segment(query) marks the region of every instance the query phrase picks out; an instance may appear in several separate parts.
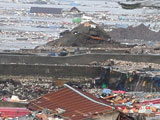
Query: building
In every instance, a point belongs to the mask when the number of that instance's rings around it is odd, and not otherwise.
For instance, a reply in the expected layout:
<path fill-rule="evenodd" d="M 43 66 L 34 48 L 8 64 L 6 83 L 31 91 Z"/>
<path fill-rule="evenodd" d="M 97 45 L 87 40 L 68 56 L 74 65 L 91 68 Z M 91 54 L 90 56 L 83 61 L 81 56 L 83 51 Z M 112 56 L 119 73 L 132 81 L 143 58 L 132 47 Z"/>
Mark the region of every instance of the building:
<path fill-rule="evenodd" d="M 78 8 L 74 7 L 73 6 L 70 10 L 70 12 L 75 13 L 80 13 L 80 10 Z"/>
<path fill-rule="evenodd" d="M 31 7 L 30 12 L 31 13 L 38 13 L 51 14 L 62 14 L 62 8 L 53 8 L 39 7 Z"/>

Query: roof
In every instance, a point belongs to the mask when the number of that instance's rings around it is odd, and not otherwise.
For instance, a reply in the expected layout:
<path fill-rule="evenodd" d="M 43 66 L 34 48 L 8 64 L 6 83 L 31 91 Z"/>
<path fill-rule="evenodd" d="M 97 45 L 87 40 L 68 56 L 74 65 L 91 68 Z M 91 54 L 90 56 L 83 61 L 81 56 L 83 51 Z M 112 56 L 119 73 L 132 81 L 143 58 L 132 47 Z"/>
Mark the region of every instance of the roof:
<path fill-rule="evenodd" d="M 62 12 L 62 8 L 53 8 L 39 7 L 31 7 L 30 12 L 33 13 L 40 13 L 53 14 L 61 14 Z"/>
<path fill-rule="evenodd" d="M 13 107 L 0 107 L 0 114 L 1 112 L 0 117 L 17 117 L 24 116 L 28 114 L 29 114 L 30 111 L 29 110 L 25 108 Z"/>
<path fill-rule="evenodd" d="M 69 118 L 73 120 L 79 120 L 90 117 L 91 116 L 96 113 L 99 113 L 111 111 L 111 108 L 110 110 L 106 109 L 113 106 L 107 106 L 109 105 L 105 104 L 105 101 L 97 98 L 91 94 L 84 92 L 81 90 L 73 88 L 68 85 L 67 86 L 67 87 L 61 89 L 55 92 L 52 92 L 41 97 L 35 100 L 30 103 L 29 108 L 32 110 L 42 110 L 43 108 L 47 108 L 51 110 L 55 111 L 55 109 L 60 108 L 66 110 L 66 112 L 61 115 L 64 117 Z"/>
<path fill-rule="evenodd" d="M 81 11 L 77 8 L 75 6 L 74 8 L 73 6 L 70 10 L 72 12 L 76 12 L 74 11 L 79 12 Z"/>

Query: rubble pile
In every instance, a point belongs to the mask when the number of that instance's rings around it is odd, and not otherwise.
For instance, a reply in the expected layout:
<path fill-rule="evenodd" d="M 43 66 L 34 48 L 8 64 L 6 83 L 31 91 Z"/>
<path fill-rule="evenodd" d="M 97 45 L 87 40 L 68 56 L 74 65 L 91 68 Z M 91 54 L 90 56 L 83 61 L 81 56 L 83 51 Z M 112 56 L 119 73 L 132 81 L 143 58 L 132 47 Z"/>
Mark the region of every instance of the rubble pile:
<path fill-rule="evenodd" d="M 62 33 L 60 33 L 61 37 L 58 39 L 54 41 L 48 42 L 47 45 L 50 46 L 57 46 L 78 47 L 110 47 L 116 46 L 119 47 L 120 45 L 120 43 L 112 41 L 109 35 L 100 27 L 96 24 L 90 21 L 91 22 L 86 22 L 82 24 L 81 24 L 77 27 L 76 27 L 70 31 L 66 31 Z"/>
<path fill-rule="evenodd" d="M 107 88 L 99 89 L 95 88 L 93 89 L 89 89 L 87 90 L 88 92 L 93 94 L 94 93 L 96 97 L 102 99 L 107 102 L 108 102 L 108 104 L 115 106 L 116 109 L 124 113 L 124 114 L 128 114 L 131 116 L 136 116 L 133 118 L 140 120 L 152 119 L 151 118 L 158 120 L 156 119 L 158 116 L 160 111 L 159 107 L 160 99 L 159 93 L 154 93 L 136 92 L 128 92 L 120 90 L 113 90 L 106 87 Z M 137 118 L 142 117 L 139 119 Z"/>
<path fill-rule="evenodd" d="M 17 81 L 10 79 L 7 80 L 2 80 L 0 81 L 0 85 L 1 89 L 0 94 L 1 99 L 5 101 L 10 101 L 12 96 L 13 96 L 13 95 L 18 97 L 19 99 L 24 100 L 29 100 L 34 99 L 40 96 L 56 89 L 57 87 L 56 88 L 53 81 L 44 81 L 41 79 L 33 81 L 28 81 L 30 80 L 24 81 Z"/>
<path fill-rule="evenodd" d="M 148 104 L 145 104 L 141 101 L 143 100 L 144 100 L 144 99 L 140 98 L 139 98 L 136 96 L 132 94 L 133 95 L 128 94 L 124 91 L 114 91 L 107 88 L 104 88 L 101 95 L 101 98 L 117 107 L 117 109 L 123 112 L 124 113 L 132 113 L 136 114 L 137 113 L 142 114 L 149 115 L 149 114 L 153 116 L 160 111 L 159 106 L 160 105 L 155 105 L 147 103 Z M 147 100 L 147 99 L 151 97 L 152 95 L 149 94 L 145 96 L 145 99 L 146 102 Z M 157 101 L 160 101 L 158 98 Z M 143 119 L 145 119 L 144 117 Z"/>
<path fill-rule="evenodd" d="M 48 109 L 44 109 L 40 111 L 30 111 L 30 114 L 29 114 L 25 116 L 13 118 L 10 119 L 12 120 L 65 120 L 59 115 L 58 111 L 54 111 L 54 112 Z"/>
<path fill-rule="evenodd" d="M 155 32 L 149 29 L 150 28 L 144 25 L 145 24 L 141 24 L 135 27 L 130 26 L 127 28 L 116 28 L 111 31 L 112 32 L 107 32 L 110 37 L 114 40 L 118 40 L 117 41 L 126 39 L 129 40 L 139 39 L 140 40 L 151 41 L 155 40 L 153 41 L 159 41 L 160 36 L 160 32 Z"/>
<path fill-rule="evenodd" d="M 102 65 L 110 67 L 110 73 L 109 73 L 105 76 L 110 76 L 107 80 L 108 84 L 107 85 L 114 90 L 122 90 L 135 92 L 135 91 L 154 92 L 159 92 L 160 90 L 160 76 L 159 64 L 152 63 L 136 62 L 123 61 L 119 60 L 115 60 L 111 59 L 106 61 L 101 64 Z"/>
<path fill-rule="evenodd" d="M 131 72 L 135 71 L 138 72 L 138 71 L 141 72 L 148 72 L 149 74 L 153 74 L 154 71 L 154 74 L 159 75 L 160 75 L 159 71 L 160 65 L 160 64 L 153 63 L 137 62 L 125 61 L 113 59 L 109 59 L 111 60 L 108 60 L 102 63 L 101 65 L 107 65 L 112 66 L 112 68 L 120 71 Z"/>

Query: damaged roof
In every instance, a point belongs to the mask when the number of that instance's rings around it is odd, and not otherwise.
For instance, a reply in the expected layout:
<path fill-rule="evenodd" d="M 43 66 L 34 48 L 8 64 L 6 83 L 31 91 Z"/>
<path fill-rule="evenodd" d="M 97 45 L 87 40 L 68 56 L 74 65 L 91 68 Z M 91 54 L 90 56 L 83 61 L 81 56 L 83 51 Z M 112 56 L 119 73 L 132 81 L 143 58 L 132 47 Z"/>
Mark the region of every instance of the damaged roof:
<path fill-rule="evenodd" d="M 81 90 L 73 88 L 68 85 L 65 85 L 66 87 L 59 90 L 55 92 L 52 92 L 41 97 L 35 100 L 30 103 L 29 108 L 32 110 L 42 110 L 43 108 L 47 108 L 54 111 L 55 111 L 58 107 L 66 111 L 62 114 L 63 117 L 68 118 L 74 120 L 79 120 L 91 117 L 94 114 L 111 111 L 112 110 L 115 108 L 106 104 L 105 104 L 103 100 L 97 98 L 91 94 L 84 92 Z M 110 109 L 110 110 L 108 109 L 109 107 Z"/>

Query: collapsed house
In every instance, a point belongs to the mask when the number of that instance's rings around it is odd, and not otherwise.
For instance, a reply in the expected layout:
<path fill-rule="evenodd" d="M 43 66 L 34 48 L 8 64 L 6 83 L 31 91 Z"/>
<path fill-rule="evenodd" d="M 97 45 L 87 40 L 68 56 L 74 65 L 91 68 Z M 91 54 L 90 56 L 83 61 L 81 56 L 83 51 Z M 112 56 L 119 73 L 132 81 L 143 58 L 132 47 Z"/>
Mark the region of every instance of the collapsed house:
<path fill-rule="evenodd" d="M 132 119 L 116 110 L 115 107 L 112 106 L 108 104 L 103 100 L 99 99 L 94 96 L 79 89 L 75 88 L 72 87 L 66 84 L 65 83 L 65 88 L 63 88 L 55 92 L 52 92 L 34 100 L 30 103 L 28 108 L 33 111 L 39 111 L 44 109 L 45 108 L 46 108 L 53 111 L 58 111 L 62 118 L 66 119 L 77 120 L 93 120 L 99 120 L 103 118 L 103 119 L 112 120 L 132 120 Z"/>

